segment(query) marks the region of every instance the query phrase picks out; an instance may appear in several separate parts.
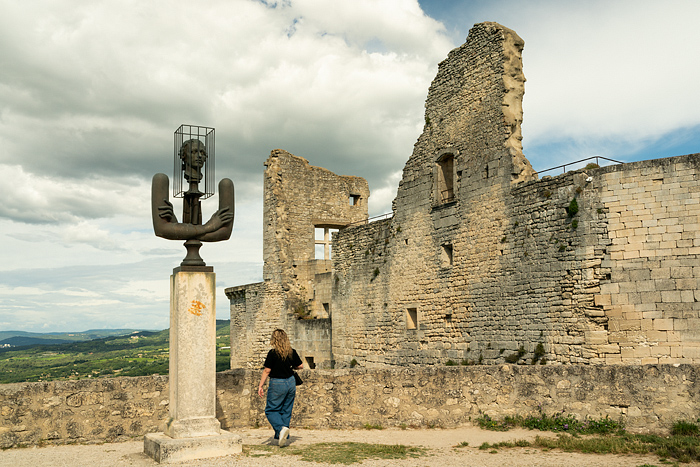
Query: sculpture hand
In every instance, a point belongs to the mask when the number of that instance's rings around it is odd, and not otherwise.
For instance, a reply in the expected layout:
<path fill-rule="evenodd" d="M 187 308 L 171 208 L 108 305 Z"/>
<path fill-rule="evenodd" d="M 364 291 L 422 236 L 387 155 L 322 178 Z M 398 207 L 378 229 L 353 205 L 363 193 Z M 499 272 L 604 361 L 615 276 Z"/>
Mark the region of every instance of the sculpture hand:
<path fill-rule="evenodd" d="M 219 210 L 214 213 L 210 219 L 205 225 L 208 232 L 213 232 L 219 229 L 228 223 L 232 221 L 233 215 L 230 208 L 226 207 Z"/>
<path fill-rule="evenodd" d="M 158 215 L 169 222 L 177 222 L 176 216 L 174 212 L 173 205 L 166 199 L 162 199 L 166 205 L 158 207 L 159 214 Z"/>

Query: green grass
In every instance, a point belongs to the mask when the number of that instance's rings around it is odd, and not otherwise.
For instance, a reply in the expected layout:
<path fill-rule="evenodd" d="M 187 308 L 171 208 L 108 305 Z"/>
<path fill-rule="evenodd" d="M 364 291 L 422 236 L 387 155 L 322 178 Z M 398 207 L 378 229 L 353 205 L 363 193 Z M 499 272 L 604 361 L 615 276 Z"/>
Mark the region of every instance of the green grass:
<path fill-rule="evenodd" d="M 655 435 L 631 434 L 626 432 L 623 425 L 606 417 L 598 420 L 589 420 L 579 421 L 572 415 L 563 412 L 550 416 L 543 415 L 526 417 L 507 417 L 501 421 L 496 421 L 485 415 L 477 419 L 479 426 L 485 429 L 499 431 L 506 431 L 516 426 L 545 431 L 561 432 L 555 440 L 538 436 L 532 444 L 526 441 L 505 442 L 493 444 L 483 443 L 478 449 L 485 450 L 529 445 L 545 450 L 558 449 L 562 451 L 603 454 L 638 454 L 643 455 L 654 454 L 659 456 L 661 462 L 669 463 L 665 459 L 674 459 L 681 463 L 700 462 L 700 429 L 696 423 L 680 420 L 673 425 L 670 436 L 666 437 Z"/>
<path fill-rule="evenodd" d="M 391 445 L 345 442 L 341 443 L 320 443 L 295 447 L 279 448 L 275 446 L 244 446 L 244 453 L 251 457 L 259 457 L 266 454 L 299 456 L 301 461 L 334 464 L 350 464 L 359 463 L 368 459 L 403 459 L 416 458 L 427 454 L 427 449 L 420 447 L 413 447 L 401 445 Z"/>
<path fill-rule="evenodd" d="M 25 347 L 15 350 L 10 349 L 0 352 L 0 384 L 23 382 L 80 379 L 115 376 L 138 376 L 156 374 L 168 375 L 169 361 L 169 329 L 156 332 L 144 331 L 122 336 L 113 336 L 75 343 L 52 345 L 40 345 Z M 216 357 L 217 371 L 230 369 L 230 349 L 221 349 L 230 345 L 229 320 L 217 321 Z"/>
<path fill-rule="evenodd" d="M 543 431 L 564 432 L 583 434 L 605 434 L 619 432 L 624 430 L 624 425 L 607 417 L 596 420 L 592 419 L 577 420 L 573 414 L 566 414 L 564 411 L 551 416 L 541 413 L 536 416 L 521 417 L 523 416 L 507 417 L 499 421 L 491 419 L 488 415 L 483 415 L 477 419 L 477 423 L 481 428 L 494 431 L 506 431 L 516 426 Z"/>
<path fill-rule="evenodd" d="M 575 451 L 585 453 L 608 454 L 654 454 L 663 459 L 669 458 L 676 459 L 680 462 L 684 463 L 700 461 L 700 439 L 696 436 L 676 436 L 664 437 L 653 435 L 637 435 L 625 433 L 615 435 L 584 437 L 578 437 L 565 434 L 561 434 L 555 439 L 547 439 L 538 436 L 532 445 L 540 448 L 557 449 L 569 452 Z"/>
<path fill-rule="evenodd" d="M 385 428 L 381 425 L 377 424 L 371 424 L 367 423 L 363 425 L 363 429 L 370 430 L 382 430 Z"/>

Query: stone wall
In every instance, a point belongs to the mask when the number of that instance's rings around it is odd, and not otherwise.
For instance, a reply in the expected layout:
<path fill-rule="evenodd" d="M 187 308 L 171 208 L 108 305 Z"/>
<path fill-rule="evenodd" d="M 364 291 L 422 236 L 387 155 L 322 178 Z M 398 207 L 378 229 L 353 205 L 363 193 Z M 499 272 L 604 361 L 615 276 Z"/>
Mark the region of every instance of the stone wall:
<path fill-rule="evenodd" d="M 426 124 L 403 171 L 394 205 L 393 218 L 385 222 L 349 228 L 339 232 L 334 243 L 333 354 L 337 368 L 356 363 L 369 369 L 388 365 L 441 364 L 447 361 L 496 364 L 512 361 L 571 363 L 700 363 L 700 303 L 696 301 L 700 236 L 698 155 L 581 170 L 538 180 L 519 149 L 523 76 L 519 59 L 523 43 L 515 33 L 492 22 L 474 26 L 465 45 L 451 52 L 441 64 L 426 101 Z"/>
<path fill-rule="evenodd" d="M 416 367 L 375 370 L 359 369 L 301 371 L 304 384 L 298 390 L 291 426 L 317 428 L 359 428 L 367 424 L 384 426 L 451 427 L 470 424 L 483 413 L 497 419 L 509 415 L 535 415 L 540 408 L 548 415 L 564 411 L 576 415 L 579 419 L 608 417 L 625 422 L 629 431 L 637 432 L 665 432 L 678 420 L 696 420 L 700 414 L 700 367 L 696 365 L 558 365 L 554 366 L 482 365 L 465 367 Z M 168 417 L 167 376 L 150 376 L 0 385 L 0 448 L 34 445 L 120 441 L 140 437 L 149 432 L 162 431 Z M 223 429 L 234 431 L 241 427 L 269 426 L 264 416 L 264 400 L 256 396 L 260 371 L 238 369 L 217 374 L 217 415 Z"/>
<path fill-rule="evenodd" d="M 514 185 L 497 197 L 479 196 L 476 201 L 459 199 L 450 205 L 426 209 L 433 217 L 413 215 L 409 218 L 396 215 L 391 220 L 344 230 L 337 235 L 334 269 L 338 282 L 334 296 L 333 352 L 337 367 L 347 366 L 353 359 L 363 366 L 438 364 L 448 360 L 498 364 L 520 353 L 522 360 L 567 363 L 697 363 L 700 343 L 699 303 L 695 301 L 700 282 L 698 257 L 700 241 L 699 154 L 577 171 Z M 409 309 L 416 310 L 418 325 L 412 330 L 407 322 Z M 568 212 L 575 198 L 578 212 Z"/>
<path fill-rule="evenodd" d="M 268 293 L 268 283 L 256 283 L 226 289 L 226 294 L 230 301 L 231 317 L 230 323 L 231 347 L 230 354 L 231 368 L 243 368 L 247 367 L 258 368 L 264 360 L 264 356 L 269 348 L 271 332 L 278 326 L 279 318 L 278 313 L 270 312 L 269 308 L 277 309 L 283 306 L 283 298 L 281 293 Z M 258 360 L 250 359 L 251 355 L 258 355 Z M 270 330 L 266 335 L 260 330 Z M 275 308 L 274 303 L 275 296 L 278 300 Z"/>
<path fill-rule="evenodd" d="M 596 304 L 602 307 L 608 320 L 606 332 L 592 337 L 611 348 L 605 355 L 606 363 L 700 362 L 700 231 L 700 153 L 688 156 L 639 162 L 608 168 L 601 173 L 600 198 L 605 214 L 610 245 L 603 264 L 609 271 L 610 279 L 602 283 L 600 294 L 595 296 Z"/>
<path fill-rule="evenodd" d="M 326 169 L 312 166 L 304 159 L 279 149 L 273 151 L 265 163 L 264 185 L 263 242 L 263 283 L 227 288 L 226 293 L 231 302 L 232 368 L 241 367 L 258 368 L 268 350 L 271 333 L 276 328 L 285 328 L 301 358 L 321 368 L 330 368 L 332 364 L 330 326 L 332 277 L 330 255 L 330 231 L 367 218 L 369 190 L 366 180 L 353 176 L 339 176 Z M 318 259 L 315 252 L 317 243 L 327 255 Z M 322 234 L 318 239 L 316 234 L 317 228 Z"/>
<path fill-rule="evenodd" d="M 516 33 L 493 22 L 473 26 L 464 45 L 452 51 L 439 66 L 426 100 L 425 126 L 403 171 L 390 219 L 343 228 L 333 236 L 333 260 L 311 260 L 313 242 L 310 232 L 315 225 L 340 225 L 338 219 L 361 214 L 346 199 L 353 189 L 365 200 L 364 180 L 336 176 L 284 151 L 274 151 L 267 163 L 265 191 L 265 296 L 279 293 L 275 307 L 261 304 L 259 327 L 247 327 L 242 335 L 252 332 L 267 336 L 274 321 L 298 334 L 304 352 L 314 352 L 324 367 L 342 368 L 357 365 L 367 368 L 443 364 L 447 362 L 501 364 L 505 362 L 603 364 L 700 363 L 700 174 L 699 154 L 598 168 L 592 167 L 539 180 L 522 152 L 520 132 L 524 87 L 521 54 L 524 44 Z M 320 326 L 295 320 L 300 311 L 325 320 Z M 239 306 L 232 301 L 232 322 L 240 322 Z M 329 343 L 309 340 L 328 335 Z M 232 326 L 232 342 L 239 335 Z"/>

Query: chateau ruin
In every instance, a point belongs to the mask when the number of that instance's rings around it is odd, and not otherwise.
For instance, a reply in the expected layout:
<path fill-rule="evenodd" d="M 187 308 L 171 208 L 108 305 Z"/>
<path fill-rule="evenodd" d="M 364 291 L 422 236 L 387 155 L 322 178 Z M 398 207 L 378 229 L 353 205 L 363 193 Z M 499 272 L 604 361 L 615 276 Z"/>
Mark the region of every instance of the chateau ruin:
<path fill-rule="evenodd" d="M 465 44 L 451 52 L 439 67 L 426 101 L 425 126 L 405 166 L 390 218 L 367 224 L 368 185 L 363 178 L 339 176 L 284 151 L 275 149 L 265 163 L 264 208 L 264 282 L 226 289 L 231 304 L 231 367 L 259 368 L 273 328 L 284 327 L 309 368 L 381 367 L 457 363 L 639 364 L 700 363 L 700 154 L 586 169 L 540 179 L 522 153 L 521 130 L 524 83 L 521 54 L 525 42 L 514 32 L 493 22 L 474 25 Z"/>

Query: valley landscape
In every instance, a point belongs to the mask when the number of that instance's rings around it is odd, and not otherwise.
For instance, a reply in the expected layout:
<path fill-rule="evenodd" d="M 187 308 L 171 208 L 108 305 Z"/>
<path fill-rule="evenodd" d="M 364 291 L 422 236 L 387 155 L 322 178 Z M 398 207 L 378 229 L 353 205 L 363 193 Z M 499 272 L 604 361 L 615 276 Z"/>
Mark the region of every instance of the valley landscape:
<path fill-rule="evenodd" d="M 36 341 L 30 345 L 0 348 L 0 384 L 120 376 L 139 376 L 155 374 L 167 375 L 169 362 L 169 329 L 158 331 L 116 330 L 105 330 L 50 334 L 24 333 Z M 230 348 L 229 320 L 217 320 L 216 360 L 218 372 L 229 369 Z M 0 343 L 8 343 L 13 337 L 5 337 Z M 65 343 L 69 338 L 76 341 Z M 100 336 L 86 341 L 91 336 Z M 4 332 L 6 336 L 11 332 Z"/>

